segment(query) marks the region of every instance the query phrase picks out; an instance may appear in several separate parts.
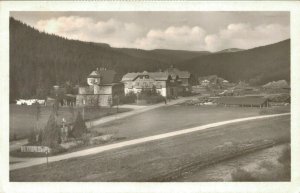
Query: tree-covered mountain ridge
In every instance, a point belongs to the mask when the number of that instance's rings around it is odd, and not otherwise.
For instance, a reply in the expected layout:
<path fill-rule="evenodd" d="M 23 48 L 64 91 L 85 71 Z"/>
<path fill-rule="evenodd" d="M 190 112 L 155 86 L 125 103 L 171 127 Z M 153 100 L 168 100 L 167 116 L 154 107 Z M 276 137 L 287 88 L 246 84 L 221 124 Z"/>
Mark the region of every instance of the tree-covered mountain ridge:
<path fill-rule="evenodd" d="M 214 53 L 197 57 L 176 63 L 176 66 L 181 69 L 187 70 L 195 73 L 199 76 L 211 75 L 214 74 L 233 82 L 242 81 L 246 81 L 255 85 L 261 85 L 273 81 L 282 80 L 290 81 L 290 39 L 280 42 L 251 49 L 234 52 L 226 52 Z"/>
<path fill-rule="evenodd" d="M 176 66 L 184 70 L 188 70 L 196 76 L 203 75 L 216 74 L 230 80 L 247 80 L 252 77 L 246 74 L 245 78 L 239 73 L 226 73 L 222 71 L 235 71 L 235 66 L 231 64 L 246 66 L 235 61 L 236 56 L 231 54 L 240 54 L 244 57 L 249 58 L 248 50 L 236 52 L 216 53 L 212 53 L 204 51 L 167 50 L 163 49 L 147 50 L 128 48 L 114 48 L 107 44 L 101 43 L 85 42 L 77 40 L 71 40 L 51 34 L 41 32 L 17 20 L 10 17 L 10 99 L 34 97 L 39 91 L 44 90 L 46 93 L 52 86 L 57 84 L 61 85 L 68 81 L 74 84 L 79 84 L 86 81 L 86 77 L 90 72 L 98 67 L 104 67 L 109 69 L 113 69 L 122 75 L 128 72 L 149 71 L 154 71 L 163 70 L 172 65 Z M 276 76 L 271 75 L 269 79 L 280 77 L 285 77 L 289 72 L 289 48 L 277 46 L 282 52 L 275 51 L 273 56 L 280 61 L 288 61 L 279 66 L 286 69 L 278 71 Z M 266 57 L 258 57 L 253 56 L 252 58 L 264 66 L 264 62 L 272 66 L 270 61 L 276 61 Z M 259 75 L 262 68 L 256 70 L 249 65 L 250 74 Z M 213 58 L 228 58 L 216 65 L 217 60 Z M 271 70 L 263 69 L 265 73 Z M 273 51 L 267 54 L 270 57 Z M 286 44 L 286 42 L 280 42 L 279 44 Z M 278 60 L 274 67 L 277 67 Z M 273 44 L 269 48 L 272 50 Z M 253 51 L 250 50 L 250 56 Z M 243 59 L 240 63 L 244 63 Z"/>

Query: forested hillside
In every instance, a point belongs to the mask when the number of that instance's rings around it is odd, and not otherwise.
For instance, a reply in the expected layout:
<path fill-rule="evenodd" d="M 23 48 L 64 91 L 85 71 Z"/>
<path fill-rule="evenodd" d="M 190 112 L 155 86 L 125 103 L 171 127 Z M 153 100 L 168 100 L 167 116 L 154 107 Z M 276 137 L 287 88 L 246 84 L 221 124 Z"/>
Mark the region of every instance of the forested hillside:
<path fill-rule="evenodd" d="M 88 74 L 97 67 L 104 67 L 115 70 L 122 75 L 128 72 L 163 70 L 171 65 L 175 65 L 184 70 L 188 70 L 196 76 L 214 74 L 232 81 L 244 80 L 253 82 L 256 84 L 262 84 L 268 81 L 282 79 L 289 80 L 290 68 L 290 41 L 288 40 L 276 44 L 243 51 L 219 53 L 212 53 L 204 51 L 164 50 L 165 49 L 146 50 L 127 48 L 112 48 L 107 44 L 77 41 L 78 40 L 70 40 L 51 34 L 40 32 L 10 17 L 10 99 L 24 98 L 33 97 L 37 95 L 45 95 L 53 85 L 57 84 L 61 85 L 68 81 L 74 84 L 79 84 L 85 81 Z"/>
<path fill-rule="evenodd" d="M 283 79 L 289 81 L 290 79 L 290 40 L 286 40 L 284 41 L 269 45 L 255 48 L 247 50 L 235 52 L 217 53 L 196 57 L 176 64 L 177 67 L 195 73 L 199 76 L 210 75 L 214 74 L 229 80 L 235 82 L 240 80 L 247 81 L 252 84 L 260 85 L 271 81 Z"/>
<path fill-rule="evenodd" d="M 132 56 L 145 59 L 154 58 L 159 60 L 162 62 L 172 65 L 177 62 L 187 60 L 199 56 L 211 54 L 210 52 L 206 51 L 196 51 L 176 50 L 168 50 L 164 49 L 146 50 L 138 49 L 126 48 L 114 48 L 121 51 L 123 51 L 122 52 Z"/>
<path fill-rule="evenodd" d="M 155 71 L 169 67 L 172 63 L 209 53 L 210 52 L 201 52 L 169 50 L 153 50 L 149 51 L 136 49 L 120 48 L 112 48 L 107 44 L 70 40 L 51 34 L 42 33 L 25 24 L 10 17 L 10 98 L 15 99 L 21 97 L 25 98 L 34 96 L 38 90 L 47 90 L 55 84 L 62 84 L 67 81 L 71 81 L 74 85 L 84 81 L 86 77 L 91 71 L 97 67 L 104 67 L 115 70 L 121 74 L 134 71 Z"/>

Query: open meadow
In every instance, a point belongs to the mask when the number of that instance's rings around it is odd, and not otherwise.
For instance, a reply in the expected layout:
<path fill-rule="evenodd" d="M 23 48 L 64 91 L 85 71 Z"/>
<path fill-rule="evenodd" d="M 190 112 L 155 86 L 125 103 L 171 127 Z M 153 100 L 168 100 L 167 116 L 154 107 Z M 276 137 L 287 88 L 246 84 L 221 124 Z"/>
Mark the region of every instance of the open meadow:
<path fill-rule="evenodd" d="M 290 143 L 290 116 L 279 117 L 246 122 L 217 127 L 202 131 L 170 138 L 163 140 L 155 141 L 100 153 L 95 155 L 81 157 L 50 163 L 48 167 L 44 164 L 17 170 L 10 171 L 10 181 L 177 181 L 183 174 L 194 173 L 214 163 L 217 163 L 246 153 L 273 146 L 277 144 L 286 143 Z"/>
<path fill-rule="evenodd" d="M 9 120 L 10 126 L 10 140 L 13 140 L 27 138 L 32 131 L 35 126 L 36 128 L 36 118 L 37 110 L 36 106 L 26 106 L 12 105 L 11 103 L 10 108 Z M 117 112 L 116 107 L 111 109 L 106 107 L 96 108 L 90 108 L 86 107 L 84 111 L 84 120 L 91 120 L 97 118 L 99 118 L 113 114 Z M 58 113 L 58 120 L 60 125 L 63 117 L 69 123 L 74 121 L 79 110 L 83 114 L 83 108 L 75 107 L 73 109 L 70 107 L 60 107 Z M 40 114 L 39 123 L 40 128 L 44 128 L 52 111 L 52 107 L 46 106 L 41 106 L 40 110 Z M 118 111 L 119 113 L 128 111 L 131 109 L 125 108 L 119 108 Z"/>
<path fill-rule="evenodd" d="M 113 133 L 117 137 L 126 140 L 142 137 L 164 133 L 183 129 L 197 126 L 222 121 L 246 117 L 257 116 L 264 114 L 272 114 L 290 112 L 289 106 L 266 108 L 250 108 L 234 107 L 212 106 L 189 106 L 178 104 L 179 105 L 166 106 L 152 110 L 122 119 L 97 126 L 91 129 L 103 133 Z"/>

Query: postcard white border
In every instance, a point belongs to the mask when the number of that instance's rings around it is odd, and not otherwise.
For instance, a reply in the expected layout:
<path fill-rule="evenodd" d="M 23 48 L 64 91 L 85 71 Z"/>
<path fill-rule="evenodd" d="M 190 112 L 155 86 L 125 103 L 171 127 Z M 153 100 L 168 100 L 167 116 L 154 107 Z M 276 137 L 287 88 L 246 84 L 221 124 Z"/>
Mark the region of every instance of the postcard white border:
<path fill-rule="evenodd" d="M 137 1 L 104 1 L 100 2 L 92 1 L 62 1 L 58 2 L 44 1 L 14 1 L 10 2 L 1 0 L 0 5 L 0 63 L 0 112 L 1 118 L 0 147 L 0 171 L 1 175 L 0 184 L 0 192 L 34 192 L 38 193 L 45 192 L 116 192 L 124 193 L 129 192 L 143 193 L 162 192 L 182 193 L 185 192 L 212 192 L 216 193 L 223 192 L 239 192 L 248 193 L 259 192 L 274 193 L 278 192 L 291 193 L 300 193 L 300 139 L 300 111 L 299 113 L 300 102 L 300 2 L 294 1 L 206 1 L 199 2 L 195 1 L 145 1 L 141 2 Z M 271 182 L 267 183 L 261 182 L 248 183 L 228 182 L 170 183 L 79 183 L 72 182 L 68 183 L 60 183 L 56 182 L 46 183 L 23 183 L 9 182 L 9 171 L 8 148 L 9 140 L 9 96 L 9 30 L 9 11 L 290 11 L 291 37 L 291 70 L 292 106 L 291 110 L 292 114 L 291 134 L 292 138 L 291 144 L 292 148 L 292 178 L 291 182 Z"/>

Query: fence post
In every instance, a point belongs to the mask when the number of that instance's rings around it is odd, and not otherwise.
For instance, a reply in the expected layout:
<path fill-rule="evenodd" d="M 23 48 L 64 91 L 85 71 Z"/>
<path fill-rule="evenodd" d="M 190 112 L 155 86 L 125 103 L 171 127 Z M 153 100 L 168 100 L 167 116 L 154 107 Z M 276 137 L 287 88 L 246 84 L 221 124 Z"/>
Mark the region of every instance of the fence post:
<path fill-rule="evenodd" d="M 48 169 L 48 150 L 45 151 L 46 155 L 46 163 Z"/>

